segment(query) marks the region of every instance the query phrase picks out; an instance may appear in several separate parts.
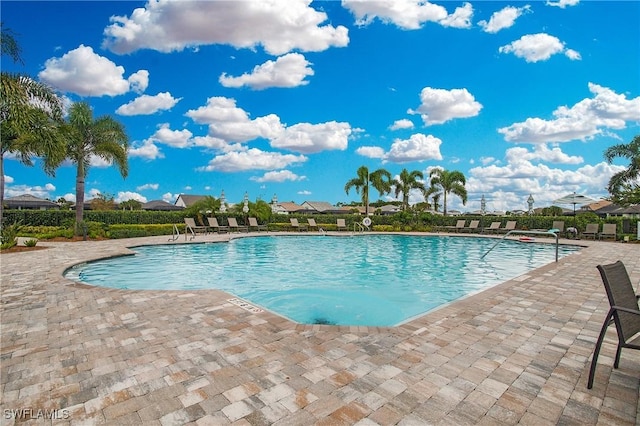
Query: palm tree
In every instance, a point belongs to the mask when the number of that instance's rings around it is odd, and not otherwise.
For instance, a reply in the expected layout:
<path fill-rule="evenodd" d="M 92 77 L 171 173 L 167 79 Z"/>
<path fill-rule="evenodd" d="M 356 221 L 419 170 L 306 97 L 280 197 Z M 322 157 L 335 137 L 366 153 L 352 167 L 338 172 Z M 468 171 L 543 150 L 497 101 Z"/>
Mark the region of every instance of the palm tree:
<path fill-rule="evenodd" d="M 429 188 L 425 188 L 424 194 L 425 200 L 430 206 L 433 210 L 437 212 L 440 206 L 439 202 L 442 195 L 439 188 L 431 186 Z M 429 197 L 431 197 L 433 201 L 432 204 L 428 202 Z"/>
<path fill-rule="evenodd" d="M 22 163 L 31 166 L 34 156 L 42 157 L 42 165 L 47 174 L 54 175 L 55 169 L 64 156 L 64 144 L 58 132 L 58 125 L 62 119 L 62 101 L 50 87 L 21 74 L 2 72 L 0 76 L 0 132 L 2 136 L 0 140 L 0 228 L 2 222 L 5 180 L 4 179 L 4 155 L 10 153 L 16 154 Z M 11 31 L 2 26 L 1 31 L 1 55 L 8 55 L 16 62 L 22 62 L 20 55 L 20 49 Z"/>
<path fill-rule="evenodd" d="M 395 188 L 395 196 L 398 197 L 401 193 L 403 194 L 402 203 L 402 209 L 406 211 L 409 207 L 409 197 L 411 189 L 418 189 L 424 192 L 425 190 L 424 184 L 417 179 L 424 179 L 424 176 L 422 172 L 415 170 L 410 173 L 407 169 L 403 169 L 398 178 L 393 180 L 392 184 Z"/>
<path fill-rule="evenodd" d="M 607 162 L 611 164 L 615 158 L 619 157 L 628 159 L 631 162 L 627 169 L 617 173 L 612 176 L 609 181 L 608 188 L 609 193 L 615 198 L 624 198 L 623 193 L 634 187 L 638 188 L 638 180 L 640 177 L 640 135 L 636 135 L 629 144 L 618 144 L 605 149 L 604 156 Z"/>
<path fill-rule="evenodd" d="M 434 191 L 440 190 L 443 197 L 443 212 L 446 217 L 447 213 L 447 196 L 450 192 L 461 198 L 463 205 L 466 204 L 467 198 L 467 192 L 464 186 L 466 183 L 466 179 L 463 173 L 456 170 L 450 171 L 439 168 L 435 168 L 430 173 L 430 184 Z"/>
<path fill-rule="evenodd" d="M 64 127 L 63 131 L 67 141 L 67 150 L 66 157 L 77 166 L 76 183 L 76 230 L 79 231 L 78 226 L 83 220 L 84 206 L 85 180 L 89 170 L 92 156 L 99 157 L 118 166 L 121 175 L 126 178 L 128 171 L 127 151 L 128 147 L 128 138 L 122 124 L 108 116 L 103 116 L 94 120 L 92 111 L 89 105 L 83 101 L 72 105 L 69 111 L 68 122 Z"/>
<path fill-rule="evenodd" d="M 361 166 L 357 171 L 357 177 L 354 178 L 348 181 L 345 186 L 345 192 L 348 195 L 351 188 L 355 188 L 356 192 L 362 195 L 362 202 L 365 207 L 365 215 L 368 216 L 369 212 L 369 189 L 372 185 L 381 195 L 390 191 L 391 187 L 391 175 L 386 169 L 379 169 L 369 174 L 369 169 L 365 166 Z"/>

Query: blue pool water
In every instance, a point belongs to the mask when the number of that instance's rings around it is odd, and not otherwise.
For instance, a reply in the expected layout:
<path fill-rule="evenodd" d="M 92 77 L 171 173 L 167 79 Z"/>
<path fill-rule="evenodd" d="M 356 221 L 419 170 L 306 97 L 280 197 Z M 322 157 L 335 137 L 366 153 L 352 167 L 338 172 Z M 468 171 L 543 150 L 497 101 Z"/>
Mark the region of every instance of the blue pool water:
<path fill-rule="evenodd" d="M 482 256 L 497 240 L 482 238 L 388 235 L 348 236 L 271 236 L 234 239 L 228 243 L 170 245 L 136 247 L 136 255 L 109 259 L 79 265 L 66 272 L 68 278 L 95 285 L 125 289 L 186 290 L 217 288 L 301 323 L 324 323 L 345 325 L 393 326 L 447 303 L 513 278 L 555 260 L 555 244 L 522 243 L 506 239 L 481 260 Z M 578 248 L 560 245 L 559 257 L 575 252 Z"/>

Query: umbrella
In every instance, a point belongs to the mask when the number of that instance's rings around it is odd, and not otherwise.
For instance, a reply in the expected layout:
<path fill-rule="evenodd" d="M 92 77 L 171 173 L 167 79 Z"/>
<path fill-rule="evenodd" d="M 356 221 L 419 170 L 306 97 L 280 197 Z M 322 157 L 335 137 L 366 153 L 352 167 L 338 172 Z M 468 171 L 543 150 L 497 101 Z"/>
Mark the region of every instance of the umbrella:
<path fill-rule="evenodd" d="M 576 205 L 578 204 L 582 205 L 591 203 L 597 201 L 597 200 L 588 197 L 584 195 L 578 194 L 574 192 L 574 193 L 569 194 L 562 197 L 553 201 L 556 204 L 573 204 L 574 228 L 576 224 Z"/>

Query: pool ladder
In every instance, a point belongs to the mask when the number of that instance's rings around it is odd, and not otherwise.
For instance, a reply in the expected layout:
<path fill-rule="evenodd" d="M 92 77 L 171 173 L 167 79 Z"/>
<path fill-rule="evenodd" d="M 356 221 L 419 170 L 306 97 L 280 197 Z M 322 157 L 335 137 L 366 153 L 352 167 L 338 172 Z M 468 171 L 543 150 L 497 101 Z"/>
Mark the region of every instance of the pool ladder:
<path fill-rule="evenodd" d="M 354 234 L 357 231 L 361 232 L 359 233 L 363 233 L 368 230 L 369 230 L 369 227 L 368 227 L 363 224 L 359 222 L 354 222 L 353 231 Z"/>
<path fill-rule="evenodd" d="M 168 241 L 175 241 L 179 238 L 180 234 L 179 230 L 176 224 L 173 224 L 173 229 L 171 238 L 168 239 Z"/>
<path fill-rule="evenodd" d="M 552 230 L 544 231 L 538 231 L 516 230 L 510 230 L 499 240 L 495 244 L 489 248 L 489 250 L 481 256 L 481 260 L 499 244 L 512 234 L 549 235 L 555 237 L 555 261 L 558 262 L 558 255 L 559 249 L 558 234 Z"/>

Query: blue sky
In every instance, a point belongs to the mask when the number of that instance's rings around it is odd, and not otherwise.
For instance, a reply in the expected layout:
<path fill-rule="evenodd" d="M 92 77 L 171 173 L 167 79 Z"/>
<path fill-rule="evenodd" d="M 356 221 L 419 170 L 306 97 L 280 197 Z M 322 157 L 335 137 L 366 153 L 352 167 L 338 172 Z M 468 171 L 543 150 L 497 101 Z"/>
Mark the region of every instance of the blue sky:
<path fill-rule="evenodd" d="M 2 25 L 13 30 L 22 49 L 23 65 L 2 57 L 2 71 L 23 72 L 53 87 L 69 102 L 86 101 L 93 107 L 95 116 L 109 115 L 124 124 L 130 140 L 128 177 L 123 180 L 116 168 L 95 159 L 86 181 L 88 199 L 98 192 L 113 195 L 118 201 L 163 199 L 173 202 L 180 193 L 219 196 L 223 189 L 229 202 L 240 202 L 247 191 L 251 200 L 309 201 L 348 202 L 360 199 L 356 192 L 345 193 L 344 186 L 362 164 L 373 170 L 384 167 L 395 176 L 404 168 L 428 173 L 436 166 L 465 173 L 469 199 L 465 207 L 457 197 L 450 197 L 448 209 L 478 210 L 482 194 L 489 210 L 526 209 L 529 193 L 537 206 L 551 205 L 553 199 L 574 191 L 598 198 L 605 196 L 608 178 L 628 164 L 604 162 L 603 151 L 611 145 L 630 142 L 640 131 L 640 1 L 432 2 L 408 0 L 389 2 L 359 1 L 153 1 L 148 3 L 132 1 L 76 1 L 64 2 L 2 1 Z M 42 197 L 75 199 L 75 168 L 65 164 L 51 177 L 10 157 L 5 161 L 6 197 L 29 193 Z M 411 202 L 423 201 L 421 194 L 414 193 Z"/>

